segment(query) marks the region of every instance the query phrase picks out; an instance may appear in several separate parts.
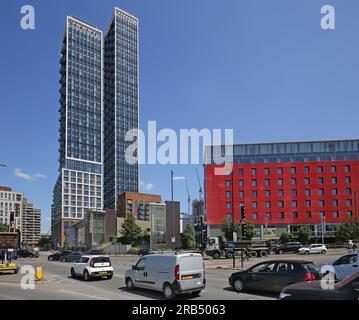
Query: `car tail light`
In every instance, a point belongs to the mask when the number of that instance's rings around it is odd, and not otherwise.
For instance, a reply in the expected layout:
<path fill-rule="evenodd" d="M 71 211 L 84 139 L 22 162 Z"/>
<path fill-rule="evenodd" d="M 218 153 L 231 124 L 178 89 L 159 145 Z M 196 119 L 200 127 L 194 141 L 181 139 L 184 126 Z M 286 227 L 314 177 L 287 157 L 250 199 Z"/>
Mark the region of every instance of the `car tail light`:
<path fill-rule="evenodd" d="M 307 281 L 314 281 L 316 278 L 315 274 L 311 272 L 307 273 L 306 273 L 304 277 L 304 280 Z"/>
<path fill-rule="evenodd" d="M 94 261 L 92 258 L 90 261 L 90 267 L 92 267 L 93 269 L 94 265 Z"/>
<path fill-rule="evenodd" d="M 175 268 L 175 278 L 178 282 L 180 279 L 180 274 L 179 265 L 176 265 Z"/>

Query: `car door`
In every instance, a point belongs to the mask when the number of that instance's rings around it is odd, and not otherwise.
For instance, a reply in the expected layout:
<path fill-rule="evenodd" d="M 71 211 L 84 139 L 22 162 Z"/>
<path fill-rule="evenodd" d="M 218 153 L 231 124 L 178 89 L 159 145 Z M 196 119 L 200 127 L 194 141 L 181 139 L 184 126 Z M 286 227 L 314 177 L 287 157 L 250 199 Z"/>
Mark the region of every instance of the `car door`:
<path fill-rule="evenodd" d="M 84 271 L 86 265 L 89 260 L 90 259 L 86 257 L 82 257 L 79 262 L 75 263 L 74 266 L 75 273 L 79 275 L 82 275 Z"/>
<path fill-rule="evenodd" d="M 271 276 L 269 285 L 271 285 L 272 289 L 271 291 L 279 292 L 285 287 L 289 284 L 295 282 L 293 279 L 294 279 L 295 267 L 293 263 L 287 262 L 277 262 L 277 264 L 274 271 Z"/>
<path fill-rule="evenodd" d="M 146 269 L 147 259 L 148 258 L 141 258 L 137 263 L 135 266 L 134 271 L 135 269 L 134 282 L 136 287 L 147 288 L 148 288 L 146 272 L 147 273 Z"/>
<path fill-rule="evenodd" d="M 318 245 L 310 245 L 309 250 L 310 253 L 314 254 L 319 252 Z"/>
<path fill-rule="evenodd" d="M 247 289 L 263 291 L 270 291 L 273 284 L 271 278 L 275 272 L 276 262 L 265 262 L 252 267 L 248 272 L 248 278 L 245 284 L 245 285 Z"/>
<path fill-rule="evenodd" d="M 338 281 L 346 278 L 359 271 L 358 264 L 358 254 L 349 254 L 340 258 L 336 261 L 333 264 Z"/>

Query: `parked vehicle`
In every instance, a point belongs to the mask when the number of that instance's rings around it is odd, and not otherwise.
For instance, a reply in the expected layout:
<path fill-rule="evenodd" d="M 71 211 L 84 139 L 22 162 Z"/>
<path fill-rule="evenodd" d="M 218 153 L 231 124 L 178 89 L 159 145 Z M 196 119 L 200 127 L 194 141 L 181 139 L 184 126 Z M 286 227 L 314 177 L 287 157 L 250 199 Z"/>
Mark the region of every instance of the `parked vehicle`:
<path fill-rule="evenodd" d="M 229 283 L 236 291 L 240 292 L 246 290 L 253 290 L 275 292 L 280 292 L 285 287 L 291 284 L 303 281 L 308 281 L 319 280 L 322 276 L 319 267 L 309 261 L 293 260 L 273 260 L 271 261 L 261 262 L 244 271 L 236 272 L 229 277 Z"/>
<path fill-rule="evenodd" d="M 25 258 L 29 257 L 34 258 L 38 258 L 39 256 L 38 252 L 31 251 L 27 249 L 21 249 L 17 250 L 17 257 L 20 258 Z"/>
<path fill-rule="evenodd" d="M 346 254 L 340 257 L 333 262 L 329 264 L 329 265 L 333 267 L 335 272 L 335 276 L 337 280 L 342 280 L 358 272 L 359 272 L 359 253 L 349 253 L 351 254 Z"/>
<path fill-rule="evenodd" d="M 69 254 L 74 252 L 75 251 L 65 250 L 63 251 L 58 251 L 53 254 L 49 255 L 48 258 L 49 261 L 58 261 L 61 257 Z"/>
<path fill-rule="evenodd" d="M 78 252 L 74 252 L 63 256 L 58 260 L 61 262 L 79 262 L 81 258 L 82 254 Z"/>
<path fill-rule="evenodd" d="M 71 268 L 71 278 L 75 278 L 79 276 L 84 278 L 87 282 L 93 278 L 100 277 L 105 277 L 108 279 L 112 279 L 113 275 L 113 268 L 109 256 L 97 255 L 85 255 L 81 257 L 80 261 L 73 264 Z"/>
<path fill-rule="evenodd" d="M 227 258 L 232 258 L 234 253 L 236 255 L 241 255 L 243 250 L 243 255 L 245 256 L 249 255 L 253 257 L 258 257 L 256 256 L 264 257 L 270 254 L 271 248 L 271 243 L 265 240 L 250 240 L 252 241 L 245 240 L 241 242 L 236 242 L 230 241 L 224 242 L 221 237 L 210 237 L 208 239 L 207 246 L 205 252 L 208 256 L 210 256 L 214 259 L 218 259 L 223 256 Z"/>
<path fill-rule="evenodd" d="M 100 249 L 91 249 L 87 251 L 86 250 L 85 254 L 90 255 L 105 255 L 105 254 L 104 250 Z"/>
<path fill-rule="evenodd" d="M 356 243 L 352 240 L 348 240 L 346 244 L 346 248 L 352 250 L 354 250 L 358 249 L 358 243 Z"/>
<path fill-rule="evenodd" d="M 327 253 L 328 249 L 327 248 L 324 244 L 311 244 L 311 245 L 307 247 L 303 247 L 298 250 L 298 253 L 303 254 L 323 254 Z"/>
<path fill-rule="evenodd" d="M 195 295 L 199 295 L 201 291 L 205 288 L 206 283 L 203 259 L 201 254 L 197 253 L 163 253 L 161 254 L 153 254 L 144 256 L 129 270 L 125 273 L 125 281 L 128 289 L 131 290 L 138 287 L 162 292 L 166 299 L 173 299 L 177 294 L 188 293 Z"/>
<path fill-rule="evenodd" d="M 334 289 L 328 289 L 322 286 L 320 281 L 307 282 L 303 282 L 290 285 L 283 289 L 279 296 L 279 300 L 359 300 L 359 272 L 341 281 L 334 284 Z"/>
<path fill-rule="evenodd" d="M 297 242 L 289 242 L 273 247 L 272 251 L 276 254 L 293 253 L 297 253 L 299 249 L 303 247 L 301 243 Z"/>
<path fill-rule="evenodd" d="M 140 249 L 139 252 L 139 254 L 138 254 L 140 257 L 151 254 L 155 254 L 154 253 L 152 250 L 148 249 Z"/>

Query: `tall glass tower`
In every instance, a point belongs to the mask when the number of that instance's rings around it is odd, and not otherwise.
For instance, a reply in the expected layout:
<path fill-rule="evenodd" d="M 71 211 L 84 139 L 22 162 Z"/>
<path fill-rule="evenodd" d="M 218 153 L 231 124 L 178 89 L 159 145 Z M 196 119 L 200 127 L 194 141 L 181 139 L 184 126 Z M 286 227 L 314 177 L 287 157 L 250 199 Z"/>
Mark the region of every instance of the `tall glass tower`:
<path fill-rule="evenodd" d="M 126 149 L 134 142 L 126 142 L 125 139 L 126 132 L 131 129 L 139 129 L 139 87 L 138 82 L 139 74 L 138 25 L 138 19 L 119 8 L 115 8 L 104 42 L 104 154 L 104 203 L 106 208 L 111 208 L 116 209 L 118 196 L 123 192 L 127 191 L 138 192 L 139 184 L 139 175 L 138 164 L 129 164 L 125 158 Z"/>
<path fill-rule="evenodd" d="M 83 218 L 86 211 L 91 210 L 102 210 L 103 206 L 102 184 L 103 154 L 102 134 L 103 130 L 103 42 L 102 31 L 91 25 L 73 17 L 67 16 L 65 34 L 63 40 L 60 62 L 61 66 L 60 91 L 60 121 L 59 176 L 54 189 L 52 209 L 52 230 L 55 244 L 62 246 L 70 226 L 78 220 Z"/>

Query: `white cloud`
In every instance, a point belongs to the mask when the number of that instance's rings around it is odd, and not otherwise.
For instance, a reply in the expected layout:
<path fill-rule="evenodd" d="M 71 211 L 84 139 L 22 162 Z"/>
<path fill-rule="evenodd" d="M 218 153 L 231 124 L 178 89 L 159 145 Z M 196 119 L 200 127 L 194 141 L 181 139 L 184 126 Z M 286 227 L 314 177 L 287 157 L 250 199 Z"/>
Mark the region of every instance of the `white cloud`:
<path fill-rule="evenodd" d="M 37 173 L 33 175 L 27 173 L 22 170 L 23 169 L 16 168 L 14 171 L 14 175 L 22 179 L 29 181 L 35 181 L 41 179 L 47 179 L 47 176 L 41 173 Z"/>
<path fill-rule="evenodd" d="M 141 188 L 147 191 L 150 191 L 154 189 L 156 187 L 151 183 L 146 183 L 142 181 L 140 183 Z"/>
<path fill-rule="evenodd" d="M 173 180 L 185 180 L 187 179 L 183 176 L 175 176 L 174 175 Z"/>

